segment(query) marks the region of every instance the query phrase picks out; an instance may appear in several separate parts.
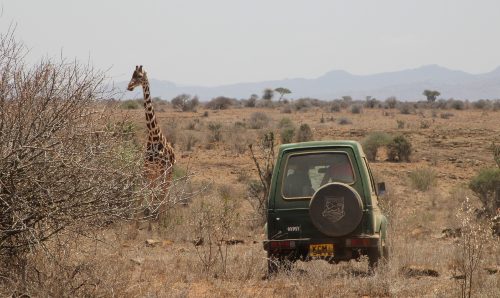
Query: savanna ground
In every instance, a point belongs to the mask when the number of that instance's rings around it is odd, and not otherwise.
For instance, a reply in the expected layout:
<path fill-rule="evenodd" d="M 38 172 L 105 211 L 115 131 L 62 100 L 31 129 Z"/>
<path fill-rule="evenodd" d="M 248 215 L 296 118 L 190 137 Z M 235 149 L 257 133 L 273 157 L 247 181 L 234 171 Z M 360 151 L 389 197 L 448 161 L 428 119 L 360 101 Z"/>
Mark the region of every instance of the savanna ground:
<path fill-rule="evenodd" d="M 460 227 L 462 218 L 456 216 L 467 195 L 474 205 L 480 207 L 479 201 L 468 189 L 469 180 L 482 168 L 495 166 L 490 148 L 493 141 L 500 144 L 500 111 L 472 109 L 456 110 L 416 109 L 408 114 L 402 114 L 398 109 L 366 108 L 354 115 L 348 107 L 334 113 L 320 106 L 283 113 L 283 108 L 232 108 L 221 110 L 209 110 L 199 107 L 196 112 L 179 112 L 168 105 L 156 103 L 157 118 L 163 129 L 175 146 L 177 156 L 176 175 L 191 173 L 188 190 L 197 193 L 188 202 L 169 208 L 160 222 L 135 224 L 127 222 L 116 222 L 88 237 L 65 238 L 64 233 L 54 240 L 61 249 L 51 253 L 56 262 L 42 252 L 32 255 L 30 261 L 49 272 L 40 283 L 31 286 L 33 294 L 43 296 L 67 296 L 76 295 L 142 297 L 219 297 L 223 296 L 320 297 L 326 296 L 345 297 L 420 297 L 424 296 L 445 297 L 462 296 L 458 268 L 460 261 L 459 238 L 443 237 L 442 229 Z M 388 193 L 380 201 L 389 219 L 389 239 L 391 254 L 389 262 L 369 275 L 366 260 L 330 265 L 322 261 L 300 262 L 290 271 L 266 279 L 266 254 L 262 247 L 264 236 L 263 224 L 248 198 L 247 189 L 250 180 L 258 178 L 247 144 L 257 144 L 265 131 L 274 131 L 278 139 L 283 118 L 289 118 L 296 128 L 305 123 L 311 127 L 314 140 L 351 139 L 361 141 L 372 132 L 382 131 L 392 135 L 404 135 L 412 144 L 411 162 L 388 162 L 384 150 L 380 150 L 376 160 L 370 163 L 377 180 L 386 182 Z M 473 294 L 488 297 L 500 297 L 500 273 L 491 273 L 492 269 L 500 266 L 499 239 L 485 239 L 481 263 L 474 273 Z M 127 116 L 133 124 L 138 144 L 143 144 L 146 133 L 143 109 L 117 109 L 116 117 Z M 426 168 L 434 177 L 428 190 L 417 190 L 410 178 L 410 173 Z M 14 281 L 9 289 L 0 292 L 3 296 L 16 286 Z M 338 124 L 342 118 L 350 120 L 350 124 Z M 262 123 L 254 124 L 257 112 Z M 214 237 L 214 242 L 207 241 L 207 237 Z"/>

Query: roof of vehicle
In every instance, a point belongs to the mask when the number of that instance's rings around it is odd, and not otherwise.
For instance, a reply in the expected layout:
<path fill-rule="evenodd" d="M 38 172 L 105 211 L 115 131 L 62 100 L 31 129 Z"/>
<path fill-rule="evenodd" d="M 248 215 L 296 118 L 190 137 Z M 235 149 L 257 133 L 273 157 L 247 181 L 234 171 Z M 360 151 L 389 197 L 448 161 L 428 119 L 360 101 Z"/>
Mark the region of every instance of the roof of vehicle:
<path fill-rule="evenodd" d="M 280 146 L 280 152 L 285 151 L 301 149 L 319 148 L 330 147 L 349 147 L 353 148 L 358 149 L 362 152 L 361 145 L 357 141 L 347 140 L 328 140 L 326 141 L 317 141 L 305 142 L 285 144 Z"/>

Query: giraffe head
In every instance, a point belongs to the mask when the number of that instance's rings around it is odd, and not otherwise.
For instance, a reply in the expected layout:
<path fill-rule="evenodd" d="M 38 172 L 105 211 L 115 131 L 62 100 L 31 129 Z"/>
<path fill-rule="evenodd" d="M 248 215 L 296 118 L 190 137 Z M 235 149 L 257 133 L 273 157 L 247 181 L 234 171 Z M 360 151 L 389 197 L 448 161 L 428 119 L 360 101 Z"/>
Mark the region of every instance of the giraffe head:
<path fill-rule="evenodd" d="M 147 72 L 143 71 L 143 67 L 142 64 L 139 68 L 139 66 L 136 66 L 135 70 L 129 83 L 127 89 L 129 91 L 133 91 L 135 87 L 139 86 L 140 85 L 142 86 L 145 81 L 147 80 L 146 73 Z"/>

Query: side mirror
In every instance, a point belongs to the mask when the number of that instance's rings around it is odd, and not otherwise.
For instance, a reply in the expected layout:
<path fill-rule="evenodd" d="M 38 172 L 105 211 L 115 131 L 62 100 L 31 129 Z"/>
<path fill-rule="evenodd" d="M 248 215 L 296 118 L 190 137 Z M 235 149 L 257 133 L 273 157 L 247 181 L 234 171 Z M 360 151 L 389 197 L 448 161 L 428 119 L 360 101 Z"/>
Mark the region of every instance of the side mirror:
<path fill-rule="evenodd" d="M 384 195 L 386 192 L 386 187 L 384 182 L 381 182 L 377 184 L 377 194 L 380 195 Z"/>

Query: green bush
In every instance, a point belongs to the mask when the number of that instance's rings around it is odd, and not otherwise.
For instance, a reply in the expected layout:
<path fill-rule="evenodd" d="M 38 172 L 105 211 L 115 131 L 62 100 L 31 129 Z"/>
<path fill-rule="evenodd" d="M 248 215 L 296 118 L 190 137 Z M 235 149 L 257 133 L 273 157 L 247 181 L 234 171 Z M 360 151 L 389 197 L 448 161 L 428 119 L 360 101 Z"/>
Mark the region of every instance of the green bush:
<path fill-rule="evenodd" d="M 411 149 L 412 147 L 410 142 L 405 137 L 401 135 L 396 137 L 387 145 L 388 151 L 388 159 L 391 161 L 400 161 L 398 162 L 405 161 L 410 161 Z"/>
<path fill-rule="evenodd" d="M 392 138 L 389 134 L 382 132 L 376 132 L 369 134 L 362 142 L 363 149 L 365 153 L 368 160 L 371 161 L 375 161 L 376 159 L 377 153 L 379 148 L 387 145 L 391 142 Z"/>
<path fill-rule="evenodd" d="M 312 130 L 308 124 L 302 124 L 298 130 L 297 135 L 297 142 L 304 142 L 312 140 L 313 136 Z"/>
<path fill-rule="evenodd" d="M 421 168 L 423 169 L 418 169 L 414 171 L 409 174 L 410 180 L 414 188 L 421 191 L 426 191 L 436 184 L 436 172 L 430 168 Z"/>
<path fill-rule="evenodd" d="M 494 200 L 495 192 L 500 186 L 500 168 L 491 168 L 487 169 L 483 169 L 474 177 L 472 179 L 469 184 L 469 188 L 479 197 L 485 208 L 491 214 L 493 214 L 495 210 L 495 204 Z"/>

